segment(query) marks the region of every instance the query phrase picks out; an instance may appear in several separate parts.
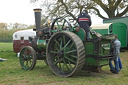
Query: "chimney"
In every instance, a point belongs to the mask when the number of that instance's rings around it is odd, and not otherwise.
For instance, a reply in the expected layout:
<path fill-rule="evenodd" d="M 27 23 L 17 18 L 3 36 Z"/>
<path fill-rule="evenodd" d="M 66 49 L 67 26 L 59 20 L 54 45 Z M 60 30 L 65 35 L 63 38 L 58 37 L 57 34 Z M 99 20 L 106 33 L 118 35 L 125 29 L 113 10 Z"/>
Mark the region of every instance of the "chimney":
<path fill-rule="evenodd" d="M 38 30 L 40 28 L 41 22 L 41 13 L 42 9 L 34 9 L 35 15 L 35 19 L 36 29 L 34 30 Z"/>

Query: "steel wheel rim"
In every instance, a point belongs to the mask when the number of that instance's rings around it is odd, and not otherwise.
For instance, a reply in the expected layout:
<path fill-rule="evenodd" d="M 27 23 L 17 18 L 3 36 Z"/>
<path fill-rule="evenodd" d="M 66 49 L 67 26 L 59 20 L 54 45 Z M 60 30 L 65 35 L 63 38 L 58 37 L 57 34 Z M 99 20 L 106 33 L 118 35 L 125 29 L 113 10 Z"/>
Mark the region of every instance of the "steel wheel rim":
<path fill-rule="evenodd" d="M 20 55 L 20 59 L 19 57 L 20 61 L 21 67 L 26 70 L 28 70 L 31 69 L 29 70 L 33 69 L 33 66 L 35 62 L 33 52 L 31 51 L 32 50 L 27 47 L 25 47 L 21 50 Z"/>
<path fill-rule="evenodd" d="M 79 71 L 81 68 L 82 70 L 82 68 L 84 64 L 85 55 L 85 51 L 83 43 L 78 36 L 71 32 L 67 32 L 66 31 L 62 32 L 59 32 L 55 34 L 51 37 L 47 47 L 47 60 L 50 67 L 53 72 L 57 75 L 61 77 L 68 77 Z M 68 57 L 63 58 L 64 56 L 63 57 L 56 59 L 59 54 L 59 58 L 61 54 L 62 56 L 62 53 L 59 53 L 59 50 L 61 49 L 56 50 L 58 49 L 57 48 L 55 49 L 53 48 L 57 47 L 57 46 L 53 45 L 55 44 L 57 45 L 57 42 L 60 41 L 59 45 L 58 46 L 60 49 L 61 48 L 61 44 L 63 47 L 67 47 L 71 46 L 71 48 L 74 47 L 72 48 L 74 49 L 70 49 L 67 51 L 64 53 L 68 54 Z M 67 41 L 65 42 L 66 44 L 62 45 L 62 41 L 61 42 L 62 36 L 63 35 L 64 35 L 63 37 L 65 36 L 69 38 L 70 39 L 64 39 Z M 60 63 L 65 64 L 65 65 L 60 65 Z M 66 58 L 66 59 L 64 62 L 63 60 Z M 66 65 L 67 63 L 69 65 Z M 60 37 L 61 35 L 61 39 Z M 67 50 L 67 48 L 65 49 Z M 71 61 L 71 65 L 70 63 Z M 68 68 L 69 66 L 69 70 Z M 66 67 L 66 71 L 65 69 Z M 60 62 L 59 60 L 60 59 Z M 61 68 L 63 69 L 60 69 Z"/>

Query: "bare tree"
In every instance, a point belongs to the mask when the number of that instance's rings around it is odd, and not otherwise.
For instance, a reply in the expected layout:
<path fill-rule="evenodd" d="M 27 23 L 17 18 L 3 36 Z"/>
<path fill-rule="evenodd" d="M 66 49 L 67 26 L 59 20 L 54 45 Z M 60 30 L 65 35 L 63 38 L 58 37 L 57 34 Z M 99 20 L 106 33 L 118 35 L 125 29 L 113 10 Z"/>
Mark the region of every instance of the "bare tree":
<path fill-rule="evenodd" d="M 93 9 L 94 9 L 95 12 L 96 10 L 96 14 L 103 19 L 112 18 L 118 17 L 122 17 L 124 15 L 128 12 L 128 0 L 91 0 L 93 1 L 100 7 L 101 7 L 108 16 L 109 17 L 106 17 L 100 14 L 100 10 L 99 12 L 98 8 L 97 8 L 93 6 L 88 8 Z"/>
<path fill-rule="evenodd" d="M 121 17 L 128 14 L 128 0 L 55 0 L 54 2 L 47 6 L 47 10 L 45 14 L 44 19 L 45 20 L 50 17 L 51 18 L 60 16 L 65 17 L 73 17 L 71 18 L 76 19 L 76 16 L 84 9 L 88 9 L 90 13 L 92 13 L 98 15 L 100 18 L 105 19 L 119 17 Z M 104 11 L 105 14 L 107 14 L 107 16 L 104 15 L 100 12 L 103 11 Z"/>

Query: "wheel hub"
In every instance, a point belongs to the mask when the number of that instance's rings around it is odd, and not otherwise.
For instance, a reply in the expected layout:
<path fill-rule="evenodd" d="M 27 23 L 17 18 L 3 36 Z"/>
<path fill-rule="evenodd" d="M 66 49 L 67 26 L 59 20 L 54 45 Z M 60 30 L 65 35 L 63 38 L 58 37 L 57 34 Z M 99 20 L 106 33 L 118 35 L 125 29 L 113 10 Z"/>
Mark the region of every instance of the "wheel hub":
<path fill-rule="evenodd" d="M 26 56 L 23 58 L 25 62 L 26 60 L 27 62 L 27 57 Z"/>
<path fill-rule="evenodd" d="M 63 52 L 61 51 L 59 51 L 57 55 L 60 57 L 63 57 Z"/>

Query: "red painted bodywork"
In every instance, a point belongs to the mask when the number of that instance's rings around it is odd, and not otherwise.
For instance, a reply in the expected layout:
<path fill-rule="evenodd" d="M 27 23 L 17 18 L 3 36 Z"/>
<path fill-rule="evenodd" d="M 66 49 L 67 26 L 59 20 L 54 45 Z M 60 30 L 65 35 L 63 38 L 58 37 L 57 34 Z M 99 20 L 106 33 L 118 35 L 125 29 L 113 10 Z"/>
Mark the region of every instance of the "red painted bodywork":
<path fill-rule="evenodd" d="M 13 51 L 16 53 L 20 52 L 20 51 L 23 46 L 31 46 L 31 42 L 28 41 L 30 40 L 13 40 Z"/>

